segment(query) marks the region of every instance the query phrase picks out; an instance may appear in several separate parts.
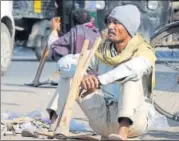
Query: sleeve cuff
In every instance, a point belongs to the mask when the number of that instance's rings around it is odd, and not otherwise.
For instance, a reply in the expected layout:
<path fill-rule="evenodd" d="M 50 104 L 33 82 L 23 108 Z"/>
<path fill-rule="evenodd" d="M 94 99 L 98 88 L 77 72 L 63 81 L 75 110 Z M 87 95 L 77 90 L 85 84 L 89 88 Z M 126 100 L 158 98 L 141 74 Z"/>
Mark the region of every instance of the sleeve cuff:
<path fill-rule="evenodd" d="M 108 75 L 103 74 L 98 76 L 97 75 L 99 82 L 100 80 L 101 85 L 107 85 L 108 83 L 108 77 L 109 79 Z"/>

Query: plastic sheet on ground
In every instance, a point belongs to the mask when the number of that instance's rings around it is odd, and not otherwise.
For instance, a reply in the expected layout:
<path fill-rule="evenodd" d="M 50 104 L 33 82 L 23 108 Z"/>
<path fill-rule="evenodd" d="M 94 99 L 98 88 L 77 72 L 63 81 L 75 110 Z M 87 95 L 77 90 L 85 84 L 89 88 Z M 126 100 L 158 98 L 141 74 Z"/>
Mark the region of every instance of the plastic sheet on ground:
<path fill-rule="evenodd" d="M 33 131 L 37 129 L 44 128 L 48 129 L 51 122 L 52 121 L 47 118 L 43 118 L 41 112 L 37 110 L 36 110 L 24 115 L 22 115 L 18 113 L 12 112 L 7 112 L 1 113 L 1 123 L 5 124 L 8 123 L 15 124 L 17 125 L 13 125 L 18 133 L 22 132 L 22 130 L 27 129 L 31 129 Z M 76 133 L 85 132 L 93 132 L 89 127 L 88 125 L 83 122 L 85 121 L 75 119 L 71 119 L 70 126 L 70 132 Z M 10 121 L 8 122 L 2 122 L 4 121 Z M 33 120 L 28 120 L 31 119 Z"/>

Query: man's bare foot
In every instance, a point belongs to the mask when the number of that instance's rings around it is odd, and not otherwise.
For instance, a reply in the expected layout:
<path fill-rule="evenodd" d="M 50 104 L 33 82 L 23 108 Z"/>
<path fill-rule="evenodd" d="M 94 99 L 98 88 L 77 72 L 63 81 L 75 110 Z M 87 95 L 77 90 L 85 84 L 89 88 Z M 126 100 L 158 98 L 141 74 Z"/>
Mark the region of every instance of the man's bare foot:
<path fill-rule="evenodd" d="M 121 120 L 119 124 L 118 136 L 119 135 L 120 136 L 125 140 L 127 140 L 129 130 L 130 124 L 129 119 L 125 118 Z"/>
<path fill-rule="evenodd" d="M 120 120 L 119 125 L 119 129 L 117 133 L 118 134 L 110 134 L 108 137 L 109 140 L 127 140 L 129 130 L 130 124 L 130 122 L 128 118 L 124 118 Z"/>

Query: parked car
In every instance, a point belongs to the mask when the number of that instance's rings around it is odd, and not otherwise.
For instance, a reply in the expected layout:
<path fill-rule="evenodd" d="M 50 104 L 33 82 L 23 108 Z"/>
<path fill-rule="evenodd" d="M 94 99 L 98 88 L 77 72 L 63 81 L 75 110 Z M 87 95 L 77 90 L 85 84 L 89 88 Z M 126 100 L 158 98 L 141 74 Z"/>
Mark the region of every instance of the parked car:
<path fill-rule="evenodd" d="M 9 65 L 10 65 L 12 54 L 13 47 L 14 45 L 14 41 L 15 27 L 14 20 L 12 14 L 12 5 L 13 1 L 1 1 L 1 77 L 7 70 Z"/>

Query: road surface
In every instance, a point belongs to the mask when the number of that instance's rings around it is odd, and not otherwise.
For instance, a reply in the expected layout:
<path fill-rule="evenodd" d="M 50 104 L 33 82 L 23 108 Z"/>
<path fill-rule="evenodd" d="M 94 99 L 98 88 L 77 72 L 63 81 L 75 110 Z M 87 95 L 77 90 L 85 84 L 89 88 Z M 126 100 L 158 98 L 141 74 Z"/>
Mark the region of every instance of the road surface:
<path fill-rule="evenodd" d="M 26 86 L 23 84 L 32 82 L 35 75 L 36 70 L 38 66 L 39 62 L 35 60 L 35 55 L 30 51 L 26 51 L 25 53 L 23 49 L 19 49 L 14 51 L 13 61 L 10 66 L 8 71 L 5 76 L 1 78 L 1 112 L 8 112 L 6 111 L 16 112 L 21 114 L 25 114 L 35 110 L 41 110 L 43 117 L 49 117 L 48 116 L 45 110 L 46 105 L 49 101 L 55 91 L 55 87 L 49 86 L 42 86 L 39 88 L 37 88 Z M 171 73 L 176 77 L 175 71 L 166 67 L 162 65 L 157 65 L 156 71 L 160 74 L 156 74 L 158 78 L 157 81 L 156 91 L 158 103 L 162 106 L 163 102 L 165 106 L 173 104 L 168 102 L 162 95 L 164 90 L 169 89 L 173 94 L 173 90 L 177 96 L 179 94 L 178 90 L 178 86 L 171 90 L 169 86 L 174 84 L 168 83 L 173 81 L 173 78 L 167 76 L 166 71 Z M 155 139 L 153 140 L 162 139 L 179 139 L 179 122 L 175 122 L 170 120 L 168 120 L 170 127 L 166 129 L 162 130 L 153 130 L 147 133 L 140 138 L 144 139 Z M 47 62 L 41 77 L 41 81 L 47 80 L 52 73 L 56 70 L 56 62 Z M 79 117 L 86 118 L 85 116 L 76 103 L 75 105 L 75 110 L 73 113 L 73 117 Z M 7 137 L 1 136 L 2 139 L 12 139 L 21 140 L 32 139 L 30 138 L 26 138 L 19 136 Z M 25 56 L 26 60 L 24 61 L 20 60 Z M 160 79 L 158 75 L 162 75 Z M 161 82 L 164 83 L 165 84 L 161 84 Z M 58 77 L 55 79 L 58 80 Z"/>

